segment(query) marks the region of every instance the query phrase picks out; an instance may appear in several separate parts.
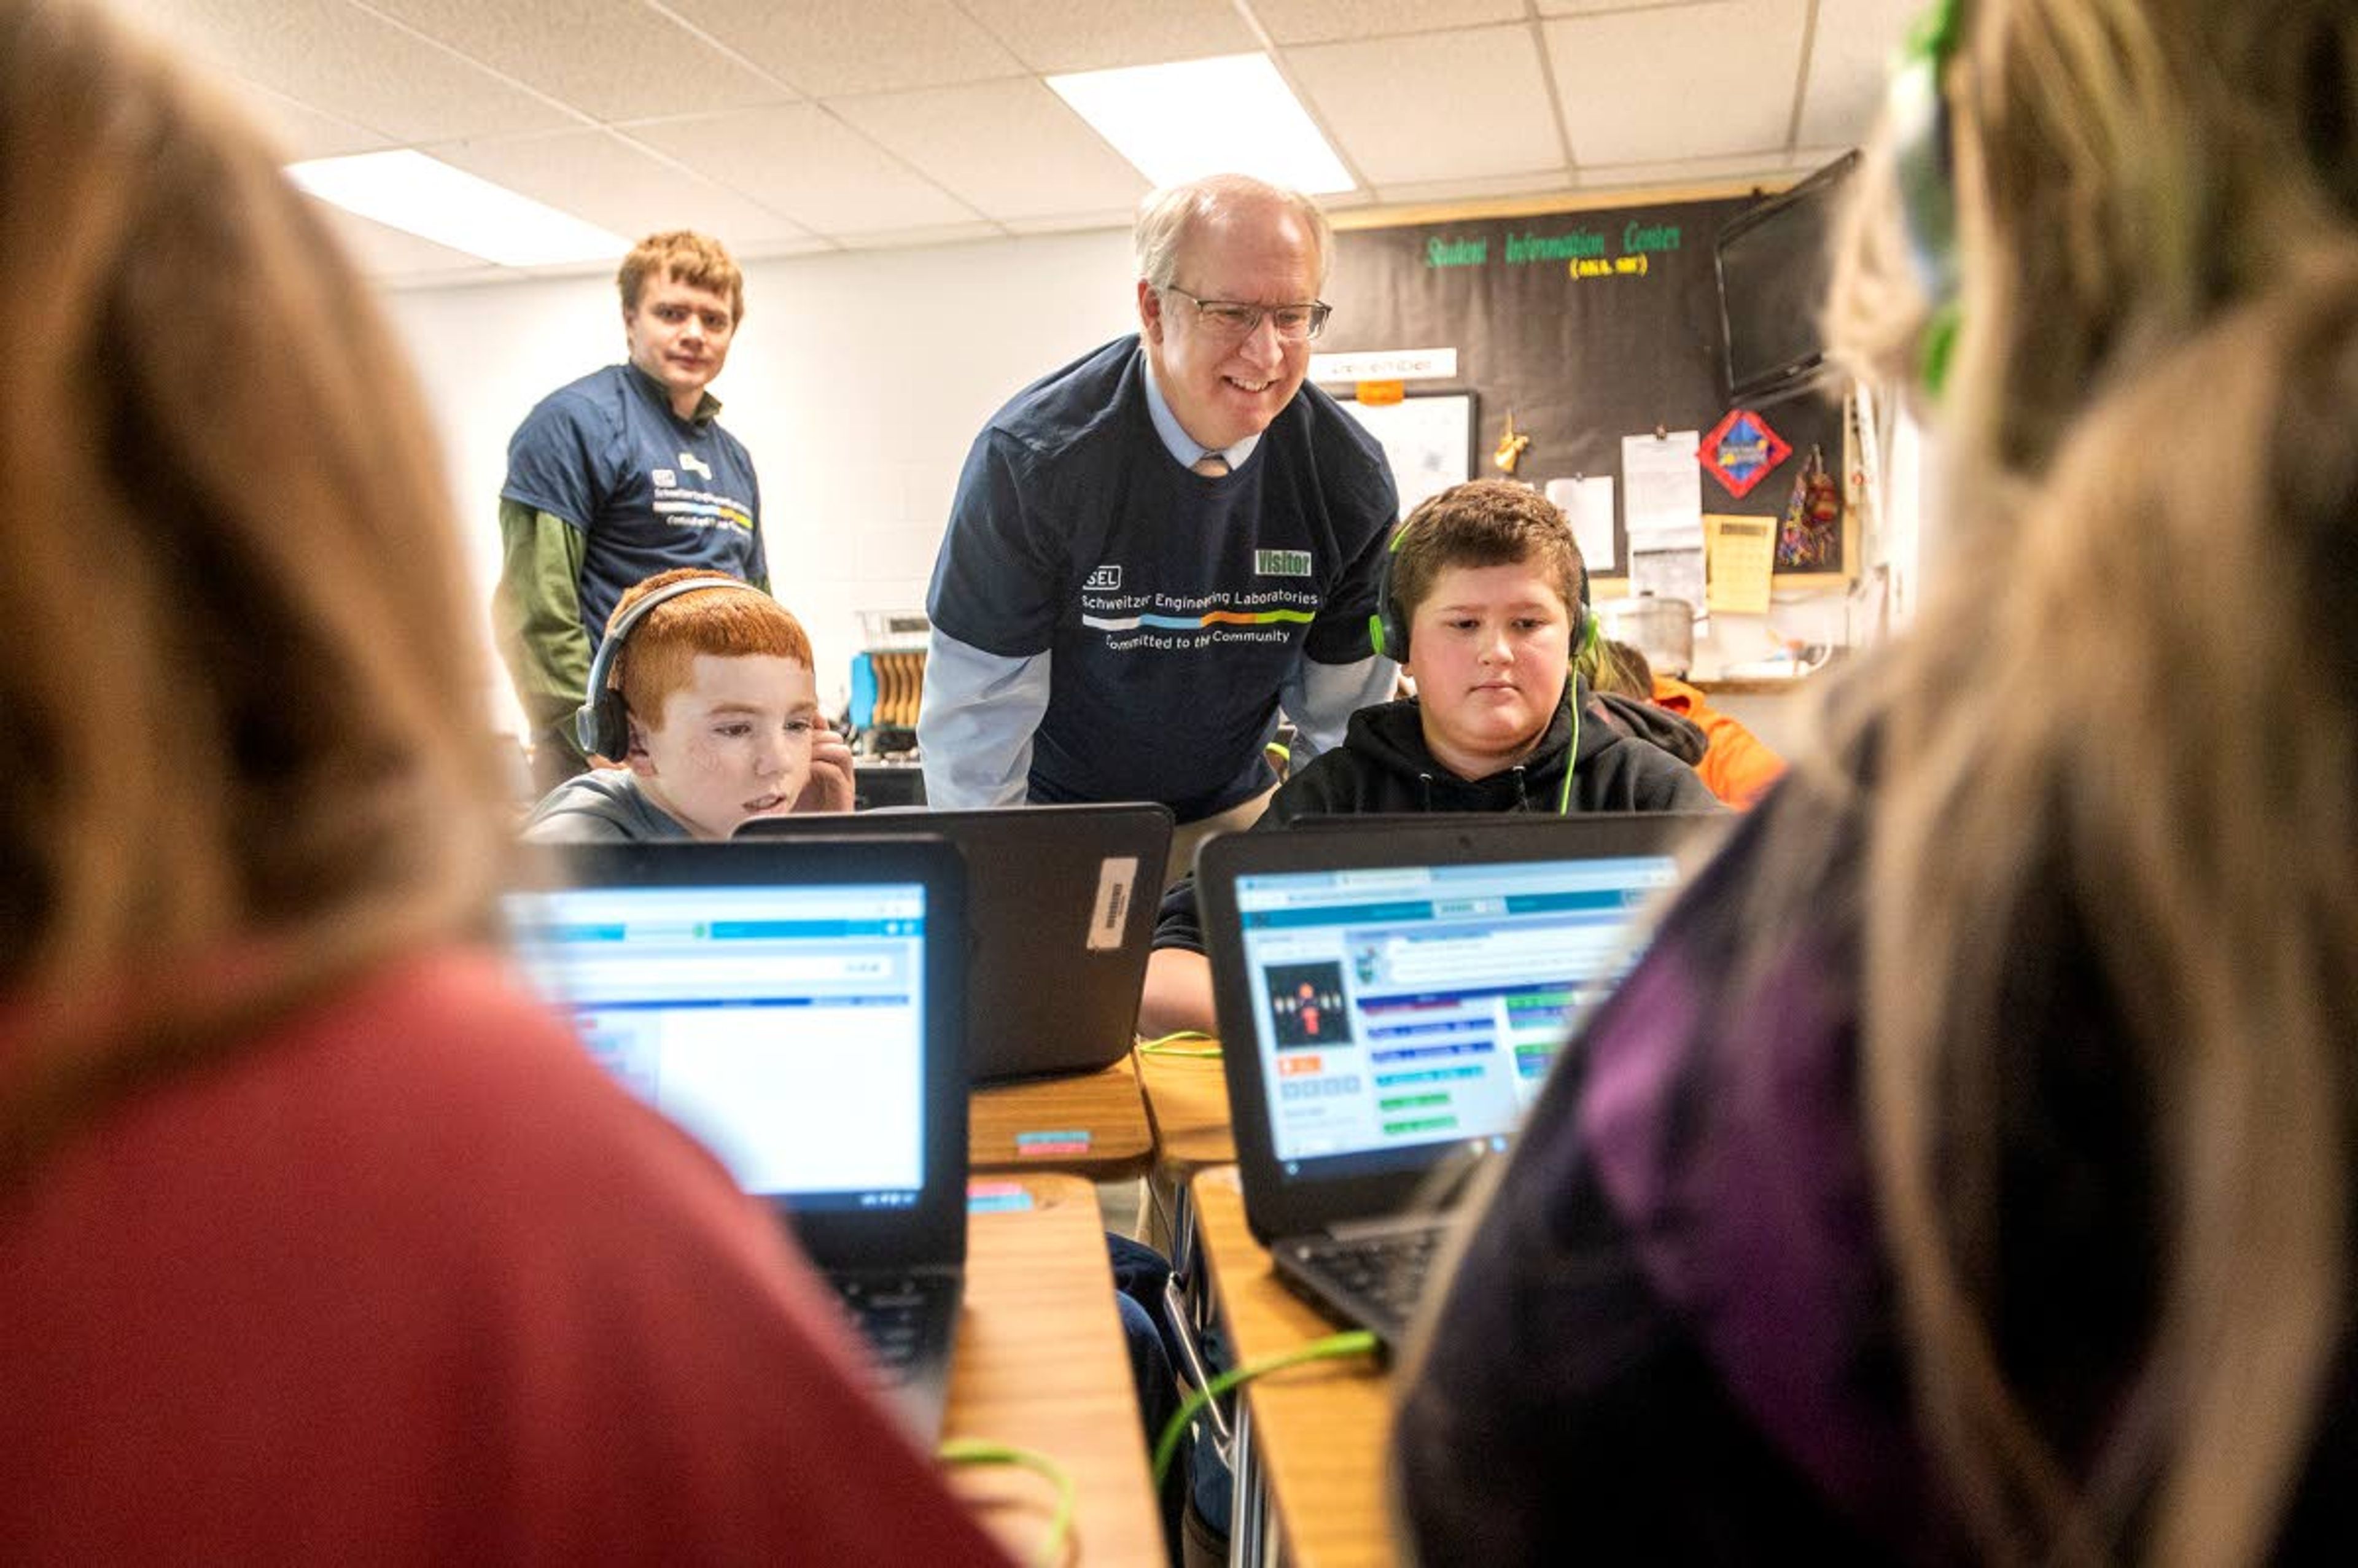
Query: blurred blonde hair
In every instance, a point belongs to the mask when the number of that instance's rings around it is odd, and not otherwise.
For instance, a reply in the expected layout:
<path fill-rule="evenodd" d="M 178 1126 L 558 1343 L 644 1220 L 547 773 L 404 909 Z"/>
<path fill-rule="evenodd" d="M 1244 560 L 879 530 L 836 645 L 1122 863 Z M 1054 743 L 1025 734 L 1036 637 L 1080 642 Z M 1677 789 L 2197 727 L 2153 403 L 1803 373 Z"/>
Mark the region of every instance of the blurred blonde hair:
<path fill-rule="evenodd" d="M 1653 679 L 1650 663 L 1639 649 L 1617 639 L 1598 637 L 1576 658 L 1576 665 L 1594 691 L 1650 702 L 1653 698 Z"/>
<path fill-rule="evenodd" d="M 0 1097 L 0 1184 L 20 1178 L 56 1139 L 148 1080 L 232 1049 L 265 1019 L 327 982 L 418 944 L 487 928 L 505 838 L 480 654 L 434 447 L 408 373 L 368 293 L 267 150 L 234 116 L 93 11 L 49 0 L 0 0 L 0 287 L 14 303 L 0 314 L 0 556 L 8 562 L 0 606 L 17 654 L 0 662 L 0 701 L 12 741 L 0 781 L 0 981 L 10 999 L 11 1070 Z"/>
<path fill-rule="evenodd" d="M 2358 946 L 2358 649 L 2348 629 L 2358 505 L 2358 19 L 2347 0 L 1980 0 L 1947 72 L 1959 219 L 1963 328 L 1939 417 L 1953 559 L 1972 562 L 1847 711 L 1879 730 L 1866 894 L 1865 1092 L 1872 1154 L 1923 1423 L 1986 1554 L 1997 1561 L 2238 1563 L 2267 1556 L 2308 1456 L 2349 1309 L 2353 1025 L 2347 977 Z M 2147 1184 L 2158 1237 L 2155 1327 L 2103 1453 L 2067 1458 L 2008 1384 L 1991 1326 L 1999 1295 L 2039 1283 L 1996 1279 L 2002 1041 L 2039 1026 L 2008 1001 L 2071 982 L 2039 932 L 2082 935 L 2122 1025 L 2154 1168 L 2115 1174 Z M 1830 322 L 1854 365 L 1911 380 L 1928 309 L 1907 265 L 1887 145 L 1876 146 L 1843 243 Z M 1803 768 L 1801 788 L 1844 790 L 1828 770 Z"/>

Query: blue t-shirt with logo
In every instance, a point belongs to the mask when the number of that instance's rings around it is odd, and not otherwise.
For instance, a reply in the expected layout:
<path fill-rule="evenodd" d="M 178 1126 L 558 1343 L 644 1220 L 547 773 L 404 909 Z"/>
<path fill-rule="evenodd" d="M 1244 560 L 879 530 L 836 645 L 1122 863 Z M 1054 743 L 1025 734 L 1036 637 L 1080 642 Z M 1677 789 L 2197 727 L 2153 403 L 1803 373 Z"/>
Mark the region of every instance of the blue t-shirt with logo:
<path fill-rule="evenodd" d="M 1224 810 L 1264 788 L 1271 778 L 1261 748 L 1276 726 L 1279 687 L 1302 655 L 1336 665 L 1368 659 L 1378 570 L 1398 500 L 1380 446 L 1326 395 L 1305 384 L 1234 474 L 1207 479 L 1175 462 L 1150 421 L 1138 338 L 1120 340 L 1024 389 L 990 421 L 970 449 L 932 582 L 927 608 L 936 627 L 956 640 L 1001 657 L 1050 656 L 1051 698 L 1034 736 L 1029 793 L 1034 801 L 1162 800 L 1184 822 Z"/>
<path fill-rule="evenodd" d="M 759 492 L 752 462 L 745 448 L 711 417 L 716 403 L 688 420 L 676 416 L 661 384 L 628 363 L 606 367 L 555 391 L 535 406 L 512 438 L 503 497 L 560 518 L 585 535 L 579 596 L 583 623 L 593 653 L 620 595 L 644 578 L 676 568 L 715 568 L 748 581 L 765 582 L 768 571 L 759 528 Z"/>

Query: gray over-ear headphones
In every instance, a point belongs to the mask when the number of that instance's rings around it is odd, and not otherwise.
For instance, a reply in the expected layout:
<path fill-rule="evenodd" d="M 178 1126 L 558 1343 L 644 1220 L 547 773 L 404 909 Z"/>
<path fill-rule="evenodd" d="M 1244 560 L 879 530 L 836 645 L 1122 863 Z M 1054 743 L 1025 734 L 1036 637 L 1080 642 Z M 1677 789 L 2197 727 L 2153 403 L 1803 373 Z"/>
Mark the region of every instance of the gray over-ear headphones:
<path fill-rule="evenodd" d="M 679 596 L 702 589 L 730 589 L 759 593 L 763 590 L 738 579 L 713 577 L 681 579 L 654 589 L 640 599 L 607 630 L 589 673 L 585 700 L 576 713 L 576 739 L 585 754 L 620 760 L 629 752 L 628 711 L 613 670 L 630 632 L 655 607 Z"/>

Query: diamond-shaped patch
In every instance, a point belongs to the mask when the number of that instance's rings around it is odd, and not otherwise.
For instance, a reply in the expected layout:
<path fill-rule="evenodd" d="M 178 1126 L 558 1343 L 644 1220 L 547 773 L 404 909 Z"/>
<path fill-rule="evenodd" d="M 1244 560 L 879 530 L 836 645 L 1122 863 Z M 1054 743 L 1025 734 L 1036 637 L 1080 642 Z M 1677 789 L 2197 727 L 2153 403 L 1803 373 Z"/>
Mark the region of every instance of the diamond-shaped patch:
<path fill-rule="evenodd" d="M 1734 497 L 1742 498 L 1790 455 L 1791 449 L 1757 413 L 1738 408 L 1730 412 L 1700 441 L 1696 460 Z"/>

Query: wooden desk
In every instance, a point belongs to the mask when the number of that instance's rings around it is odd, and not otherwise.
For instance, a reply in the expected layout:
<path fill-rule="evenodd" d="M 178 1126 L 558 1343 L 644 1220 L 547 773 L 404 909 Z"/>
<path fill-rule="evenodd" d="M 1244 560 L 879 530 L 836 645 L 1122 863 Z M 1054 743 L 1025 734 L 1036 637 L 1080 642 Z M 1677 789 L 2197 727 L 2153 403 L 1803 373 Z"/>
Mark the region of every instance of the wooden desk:
<path fill-rule="evenodd" d="M 1208 1165 L 1234 1163 L 1236 1156 L 1223 1062 L 1219 1057 L 1140 1052 L 1133 1054 L 1155 1140 L 1155 1169 L 1183 1182 Z M 1215 1049 L 1218 1043 L 1188 1041 L 1182 1048 L 1188 1051 Z"/>
<path fill-rule="evenodd" d="M 1219 1057 L 1140 1052 L 1133 1053 L 1156 1144 L 1149 1184 L 1152 1223 L 1145 1238 L 1173 1259 L 1176 1273 L 1190 1281 L 1195 1277 L 1193 1225 L 1187 1195 L 1188 1184 L 1197 1172 L 1212 1165 L 1232 1164 L 1236 1159 L 1223 1061 Z M 1184 1050 L 1209 1050 L 1218 1043 L 1188 1041 Z"/>
<path fill-rule="evenodd" d="M 1080 1568 L 1160 1568 L 1167 1560 L 1127 1352 L 1115 1310 L 1100 1214 L 1093 1187 L 1077 1176 L 1044 1174 L 1012 1184 L 985 1180 L 983 1186 L 1018 1185 L 1032 1199 L 1028 1209 L 971 1214 L 965 1303 L 957 1335 L 944 1433 L 1035 1450 L 1055 1458 L 1075 1479 L 1077 1504 L 1065 1563 Z M 948 1482 L 1021 1562 L 1033 1556 L 1055 1511 L 1055 1491 L 1044 1478 L 1009 1465 L 950 1466 Z"/>
<path fill-rule="evenodd" d="M 1133 1055 L 1098 1073 L 1060 1076 L 976 1090 L 969 1098 L 970 1170 L 975 1173 L 1020 1173 L 1042 1171 L 1066 1172 L 1100 1181 L 1138 1174 L 1147 1167 L 1154 1147 Z"/>
<path fill-rule="evenodd" d="M 1261 1562 L 1272 1541 L 1256 1543 L 1258 1515 L 1270 1514 L 1293 1568 L 1374 1568 L 1395 1562 L 1387 1513 L 1383 1458 L 1390 1424 L 1390 1378 L 1373 1357 L 1311 1363 L 1249 1382 L 1242 1390 L 1236 1521 L 1231 1563 Z M 1238 1364 L 1291 1349 L 1337 1331 L 1337 1325 L 1280 1284 L 1271 1273 L 1268 1254 L 1249 1235 L 1233 1166 L 1206 1171 L 1191 1183 L 1202 1252 Z"/>

